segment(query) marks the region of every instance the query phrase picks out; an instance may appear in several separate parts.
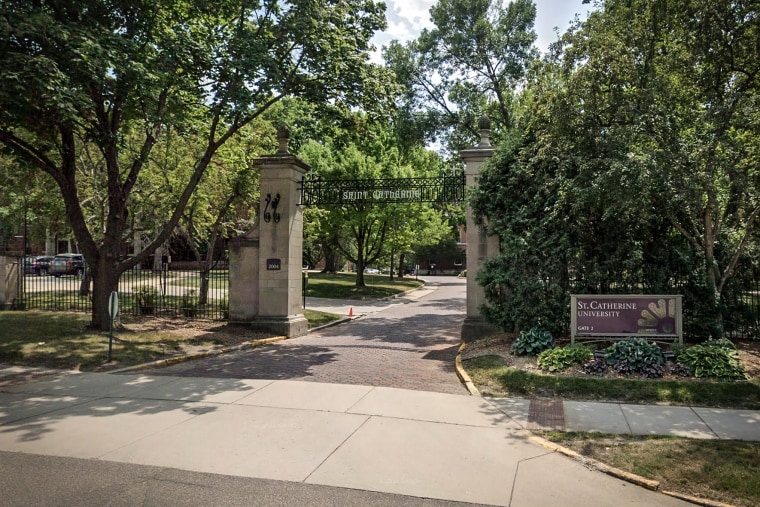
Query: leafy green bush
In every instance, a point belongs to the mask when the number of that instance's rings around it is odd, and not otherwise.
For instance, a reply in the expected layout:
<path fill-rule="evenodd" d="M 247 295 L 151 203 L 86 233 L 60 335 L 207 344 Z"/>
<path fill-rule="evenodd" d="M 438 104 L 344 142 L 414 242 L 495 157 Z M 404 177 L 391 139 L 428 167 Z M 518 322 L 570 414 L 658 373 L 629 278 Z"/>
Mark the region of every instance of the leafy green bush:
<path fill-rule="evenodd" d="M 678 343 L 673 343 L 671 346 L 671 351 L 673 354 L 673 361 L 677 363 L 678 361 L 679 356 L 685 351 L 687 347 L 685 345 Z"/>
<path fill-rule="evenodd" d="M 554 348 L 545 350 L 538 355 L 537 362 L 538 367 L 545 371 L 563 371 L 572 365 L 581 363 L 587 359 L 593 357 L 593 351 L 588 347 L 580 345 L 573 345 L 571 346 Z"/>
<path fill-rule="evenodd" d="M 527 331 L 523 330 L 511 345 L 511 353 L 518 355 L 536 355 L 545 350 L 553 348 L 555 344 L 555 340 L 550 332 L 546 330 L 536 327 L 534 327 Z"/>
<path fill-rule="evenodd" d="M 747 377 L 743 367 L 739 361 L 738 352 L 734 349 L 728 349 L 717 346 L 697 345 L 686 349 L 679 355 L 678 362 L 689 368 L 694 375 L 699 378 L 706 377 L 716 378 L 722 380 L 745 380 Z"/>
<path fill-rule="evenodd" d="M 185 317 L 194 317 L 197 315 L 199 307 L 199 298 L 196 289 L 191 289 L 186 291 L 183 295 L 181 299 L 181 311 Z"/>
<path fill-rule="evenodd" d="M 624 340 L 616 342 L 605 350 L 607 363 L 619 372 L 624 374 L 638 372 L 642 372 L 647 376 L 651 376 L 658 370 L 649 368 L 644 368 L 653 365 L 661 366 L 665 363 L 662 351 L 655 343 L 649 343 L 645 338 L 635 338 L 628 340 Z"/>
<path fill-rule="evenodd" d="M 730 340 L 726 338 L 721 338 L 717 339 L 711 339 L 706 341 L 702 343 L 703 346 L 714 347 L 729 350 L 735 350 L 736 348 L 735 344 Z"/>
<path fill-rule="evenodd" d="M 158 292 L 154 286 L 146 285 L 142 285 L 133 289 L 133 293 L 138 307 L 138 314 L 148 315 L 152 315 L 155 311 Z"/>

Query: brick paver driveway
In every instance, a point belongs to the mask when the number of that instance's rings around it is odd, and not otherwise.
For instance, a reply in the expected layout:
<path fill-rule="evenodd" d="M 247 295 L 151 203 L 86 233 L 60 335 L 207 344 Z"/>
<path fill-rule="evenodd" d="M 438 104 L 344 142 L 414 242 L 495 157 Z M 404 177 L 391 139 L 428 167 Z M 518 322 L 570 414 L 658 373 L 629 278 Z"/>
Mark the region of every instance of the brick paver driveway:
<path fill-rule="evenodd" d="M 466 281 L 455 277 L 432 277 L 427 287 L 433 290 L 415 300 L 405 300 L 401 303 L 390 302 L 388 308 L 361 318 L 300 337 L 253 349 L 180 364 L 156 370 L 151 373 L 167 375 L 308 381 L 392 387 L 467 395 L 467 391 L 458 380 L 453 366 L 460 341 L 460 332 L 466 309 Z"/>

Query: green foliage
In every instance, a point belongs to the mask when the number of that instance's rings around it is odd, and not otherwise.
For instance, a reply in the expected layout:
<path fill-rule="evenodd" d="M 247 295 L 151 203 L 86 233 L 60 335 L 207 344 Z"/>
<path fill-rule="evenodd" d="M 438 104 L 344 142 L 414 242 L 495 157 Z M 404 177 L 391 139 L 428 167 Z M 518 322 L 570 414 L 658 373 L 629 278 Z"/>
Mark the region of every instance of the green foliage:
<path fill-rule="evenodd" d="M 379 206 L 370 200 L 357 200 L 329 206 L 329 212 L 321 214 L 315 213 L 305 217 L 314 221 L 307 226 L 311 236 L 319 239 L 324 248 L 333 248 L 356 265 L 355 286 L 365 287 L 364 268 L 383 260 L 388 262 L 403 253 L 411 251 L 415 244 L 437 244 L 449 231 L 448 225 L 431 203 L 387 203 Z M 431 177 L 440 173 L 442 166 L 441 157 L 421 147 L 404 150 L 392 131 L 385 126 L 365 123 L 365 134 L 341 147 L 333 140 L 321 143 L 309 142 L 304 145 L 299 155 L 311 165 L 315 174 L 328 181 L 332 180 Z"/>
<path fill-rule="evenodd" d="M 77 244 L 93 270 L 93 328 L 108 327 L 107 298 L 116 287 L 119 274 L 145 260 L 173 234 L 201 181 L 209 180 L 203 197 L 195 200 L 196 225 L 212 226 L 218 221 L 206 212 L 210 203 L 226 205 L 229 194 L 246 195 L 252 175 L 223 173 L 204 178 L 204 173 L 218 162 L 227 167 L 238 164 L 245 149 L 225 151 L 224 146 L 285 97 L 299 97 L 325 110 L 360 108 L 384 115 L 393 99 L 390 72 L 368 62 L 369 41 L 375 32 L 385 26 L 384 4 L 370 0 L 323 2 L 265 0 L 256 4 L 227 0 L 154 1 L 130 3 L 84 0 L 52 8 L 49 2 L 0 2 L 0 40 L 5 41 L 0 56 L 0 144 L 26 168 L 33 167 L 46 173 L 56 182 Z M 150 231 L 150 240 L 135 256 L 125 256 L 135 230 Z M 233 188 L 212 188 L 218 180 Z M 225 214 L 223 208 L 214 210 L 217 219 Z M 163 163 L 168 171 L 153 172 Z M 171 142 L 179 137 L 190 143 Z"/>
<path fill-rule="evenodd" d="M 196 289 L 192 289 L 185 291 L 181 299 L 181 310 L 184 316 L 189 317 L 195 317 L 198 312 L 200 304 L 200 300 Z"/>
<path fill-rule="evenodd" d="M 154 313 L 157 306 L 158 291 L 153 285 L 143 285 L 134 288 L 132 292 L 135 297 L 135 301 L 138 307 L 138 314 L 150 315 Z"/>
<path fill-rule="evenodd" d="M 506 3 L 488 0 L 475 2 L 468 0 L 440 0 L 429 10 L 434 27 L 422 31 L 419 38 L 404 45 L 394 41 L 383 51 L 384 59 L 406 89 L 403 102 L 401 127 L 406 136 L 418 139 L 445 139 L 444 146 L 455 151 L 471 144 L 477 137 L 476 125 L 479 117 L 485 113 L 493 119 L 493 135 L 499 139 L 515 122 L 514 110 L 517 102 L 515 90 L 523 83 L 527 69 L 537 53 L 533 45 L 536 37 L 533 27 L 536 13 L 535 4 L 529 0 L 516 0 Z"/>
<path fill-rule="evenodd" d="M 530 329 L 521 331 L 518 337 L 513 342 L 511 346 L 511 353 L 518 355 L 536 355 L 543 351 L 554 347 L 555 341 L 552 335 L 549 331 L 536 327 Z"/>
<path fill-rule="evenodd" d="M 695 376 L 700 378 L 707 377 L 730 381 L 743 380 L 747 378 L 745 371 L 739 360 L 738 353 L 735 349 L 723 348 L 719 346 L 697 345 L 686 349 L 678 356 L 678 361 L 689 368 Z"/>
<path fill-rule="evenodd" d="M 505 327 L 538 320 L 548 328 L 566 330 L 568 317 L 551 306 L 555 302 L 565 309 L 569 293 L 670 292 L 677 290 L 685 296 L 685 329 L 699 336 L 721 336 L 723 326 L 732 327 L 746 306 L 731 301 L 742 297 L 742 284 L 731 281 L 757 273 L 757 221 L 760 216 L 760 196 L 748 190 L 760 185 L 757 163 L 760 137 L 756 104 L 760 85 L 760 61 L 756 57 L 760 21 L 751 2 L 688 0 L 661 2 L 611 0 L 600 3 L 585 22 L 579 22 L 555 45 L 553 57 L 536 64 L 526 87 L 523 138 L 503 141 L 492 161 L 484 167 L 472 205 L 501 241 L 505 259 L 484 266 L 481 282 L 485 286 L 489 320 Z"/>
<path fill-rule="evenodd" d="M 628 340 L 622 340 L 615 343 L 605 349 L 607 364 L 613 367 L 620 373 L 626 374 L 633 373 L 641 373 L 645 376 L 662 376 L 662 371 L 661 367 L 665 363 L 662 351 L 657 344 L 648 342 L 645 338 L 635 338 Z"/>
<path fill-rule="evenodd" d="M 582 363 L 593 356 L 593 351 L 588 347 L 580 345 L 572 345 L 574 346 L 560 347 L 545 350 L 538 355 L 537 360 L 537 366 L 541 369 L 546 371 L 555 372 L 563 371 L 574 364 Z"/>
<path fill-rule="evenodd" d="M 735 350 L 736 348 L 735 344 L 730 340 L 726 338 L 719 338 L 705 341 L 702 345 L 708 347 L 714 347 L 727 350 Z"/>

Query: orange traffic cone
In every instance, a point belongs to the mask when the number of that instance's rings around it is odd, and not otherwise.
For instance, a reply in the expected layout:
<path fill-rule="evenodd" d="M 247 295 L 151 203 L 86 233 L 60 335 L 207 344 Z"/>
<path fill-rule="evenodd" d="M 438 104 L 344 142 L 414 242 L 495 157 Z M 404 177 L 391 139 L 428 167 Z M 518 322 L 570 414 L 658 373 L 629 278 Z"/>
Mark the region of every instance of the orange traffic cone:
<path fill-rule="evenodd" d="M 353 317 L 353 309 L 351 306 L 348 314 L 348 317 Z"/>

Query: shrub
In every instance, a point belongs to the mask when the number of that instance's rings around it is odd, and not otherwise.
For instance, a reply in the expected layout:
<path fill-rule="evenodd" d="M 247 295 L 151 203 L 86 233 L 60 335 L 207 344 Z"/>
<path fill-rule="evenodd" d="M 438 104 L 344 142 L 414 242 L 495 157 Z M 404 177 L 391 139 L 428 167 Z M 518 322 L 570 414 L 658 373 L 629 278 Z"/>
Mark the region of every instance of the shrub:
<path fill-rule="evenodd" d="M 598 376 L 604 376 L 608 368 L 607 362 L 603 359 L 598 358 L 594 358 L 588 360 L 584 362 L 583 368 L 585 373 L 588 374 Z"/>
<path fill-rule="evenodd" d="M 578 345 L 554 348 L 545 350 L 538 355 L 537 364 L 540 369 L 547 371 L 563 371 L 572 365 L 581 363 L 587 359 L 593 357 L 593 352 L 589 347 Z"/>
<path fill-rule="evenodd" d="M 708 377 L 731 381 L 738 380 L 744 380 L 747 378 L 744 369 L 739 360 L 738 353 L 735 349 L 728 349 L 717 346 L 696 345 L 685 350 L 679 355 L 679 362 L 689 368 L 697 378 Z"/>
<path fill-rule="evenodd" d="M 144 285 L 133 289 L 133 293 L 136 299 L 139 314 L 148 315 L 154 314 L 156 306 L 156 302 L 158 295 L 157 289 L 154 286 Z"/>
<path fill-rule="evenodd" d="M 737 348 L 732 341 L 726 338 L 720 338 L 718 339 L 710 339 L 702 343 L 702 345 L 710 347 L 714 347 L 729 350 L 734 350 Z"/>
<path fill-rule="evenodd" d="M 518 337 L 514 341 L 511 346 L 511 353 L 518 355 L 536 355 L 545 350 L 553 348 L 555 344 L 554 338 L 549 331 L 534 327 L 527 331 L 521 331 Z"/>
<path fill-rule="evenodd" d="M 635 338 L 630 340 L 625 340 L 616 342 L 605 350 L 607 363 L 612 366 L 620 373 L 628 373 L 641 372 L 648 376 L 654 371 L 648 368 L 646 372 L 644 371 L 645 367 L 653 365 L 661 366 L 665 363 L 661 348 L 654 343 L 649 343 L 645 338 Z"/>
<path fill-rule="evenodd" d="M 679 343 L 675 343 L 671 345 L 671 351 L 673 354 L 673 361 L 677 363 L 680 356 L 686 348 L 686 346 Z"/>
<path fill-rule="evenodd" d="M 191 289 L 186 291 L 183 295 L 181 299 L 181 308 L 182 314 L 186 317 L 194 317 L 197 315 L 199 307 L 199 298 L 195 289 Z"/>

